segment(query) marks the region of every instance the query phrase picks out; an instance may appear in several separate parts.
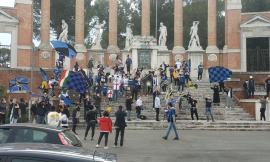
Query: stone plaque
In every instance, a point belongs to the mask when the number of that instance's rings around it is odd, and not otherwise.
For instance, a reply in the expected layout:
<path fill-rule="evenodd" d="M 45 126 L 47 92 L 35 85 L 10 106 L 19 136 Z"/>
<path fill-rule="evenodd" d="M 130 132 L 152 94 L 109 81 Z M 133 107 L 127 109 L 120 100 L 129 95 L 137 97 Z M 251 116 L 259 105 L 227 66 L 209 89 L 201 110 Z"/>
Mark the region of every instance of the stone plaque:
<path fill-rule="evenodd" d="M 208 60 L 214 62 L 215 62 L 219 59 L 218 58 L 216 54 L 211 54 L 208 56 Z"/>
<path fill-rule="evenodd" d="M 151 69 L 151 54 L 152 50 L 138 50 L 138 67 L 141 68 L 147 69 Z"/>

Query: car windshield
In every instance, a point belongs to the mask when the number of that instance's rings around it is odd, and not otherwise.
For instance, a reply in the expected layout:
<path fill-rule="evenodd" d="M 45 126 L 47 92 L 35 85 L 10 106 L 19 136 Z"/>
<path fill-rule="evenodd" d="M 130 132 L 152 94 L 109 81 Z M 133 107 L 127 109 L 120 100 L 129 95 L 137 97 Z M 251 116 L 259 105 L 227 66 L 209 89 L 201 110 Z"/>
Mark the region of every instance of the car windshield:
<path fill-rule="evenodd" d="M 82 145 L 81 141 L 79 139 L 73 132 L 69 130 L 65 130 L 64 132 L 63 130 L 63 135 L 65 138 L 71 145 L 81 147 Z"/>
<path fill-rule="evenodd" d="M 9 137 L 11 133 L 11 130 L 8 128 L 4 128 L 0 129 L 0 144 L 7 143 Z"/>

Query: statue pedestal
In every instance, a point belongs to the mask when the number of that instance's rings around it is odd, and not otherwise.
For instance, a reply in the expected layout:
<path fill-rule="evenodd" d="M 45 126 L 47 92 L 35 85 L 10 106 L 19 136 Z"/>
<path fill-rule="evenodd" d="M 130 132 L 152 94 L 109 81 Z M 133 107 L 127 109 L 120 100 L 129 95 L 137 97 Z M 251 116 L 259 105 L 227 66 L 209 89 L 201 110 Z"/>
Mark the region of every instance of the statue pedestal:
<path fill-rule="evenodd" d="M 88 51 L 89 59 L 92 58 L 93 58 L 94 62 L 94 65 L 95 67 L 100 63 L 104 65 L 104 56 L 105 50 L 101 49 L 95 50 L 92 49 Z M 87 61 L 88 63 L 88 60 Z"/>
<path fill-rule="evenodd" d="M 198 66 L 201 62 L 203 65 L 204 60 L 203 62 L 204 58 L 203 58 L 205 51 L 203 50 L 197 50 L 199 49 L 195 50 L 192 49 L 187 51 L 188 55 L 188 59 L 192 60 L 191 61 L 191 66 L 190 70 L 191 70 L 190 76 L 193 78 L 197 78 L 198 74 Z"/>
<path fill-rule="evenodd" d="M 168 51 L 168 50 L 167 46 L 158 46 L 158 50 L 161 51 Z"/>

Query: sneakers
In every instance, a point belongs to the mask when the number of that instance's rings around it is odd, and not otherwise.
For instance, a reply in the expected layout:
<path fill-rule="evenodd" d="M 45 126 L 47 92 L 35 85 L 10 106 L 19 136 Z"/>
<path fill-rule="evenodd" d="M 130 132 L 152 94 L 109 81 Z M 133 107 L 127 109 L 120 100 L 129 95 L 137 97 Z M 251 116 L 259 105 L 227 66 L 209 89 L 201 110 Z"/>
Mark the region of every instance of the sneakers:
<path fill-rule="evenodd" d="M 105 145 L 104 149 L 108 149 L 110 147 L 106 146 Z"/>
<path fill-rule="evenodd" d="M 172 140 L 179 140 L 179 137 L 176 137 Z"/>
<path fill-rule="evenodd" d="M 98 144 L 97 143 L 96 148 L 99 148 L 101 146 Z"/>
<path fill-rule="evenodd" d="M 167 140 L 167 137 L 161 137 L 165 140 Z"/>

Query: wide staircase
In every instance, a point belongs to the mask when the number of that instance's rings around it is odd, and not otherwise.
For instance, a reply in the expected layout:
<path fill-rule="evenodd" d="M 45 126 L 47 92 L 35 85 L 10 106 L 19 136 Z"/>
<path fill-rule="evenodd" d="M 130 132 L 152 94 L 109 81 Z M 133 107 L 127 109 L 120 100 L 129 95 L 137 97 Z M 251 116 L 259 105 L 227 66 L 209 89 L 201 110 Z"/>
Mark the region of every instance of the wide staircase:
<path fill-rule="evenodd" d="M 232 109 L 225 108 L 225 94 L 220 93 L 220 99 L 221 101 L 219 105 L 213 105 L 212 110 L 215 122 L 207 122 L 205 112 L 205 96 L 213 96 L 213 91 L 209 82 L 205 81 L 195 81 L 192 83 L 198 85 L 198 89 L 192 88 L 185 88 L 184 92 L 180 93 L 177 91 L 178 87 L 173 85 L 171 86 L 173 90 L 173 98 L 178 101 L 180 96 L 189 93 L 192 97 L 198 101 L 197 108 L 199 116 L 199 121 L 195 120 L 192 122 L 190 112 L 190 106 L 184 99 L 182 109 L 178 109 L 178 102 L 176 104 L 177 114 L 177 120 L 176 125 L 178 129 L 206 130 L 252 130 L 256 131 L 261 130 L 270 130 L 270 122 L 262 122 L 254 121 L 256 120 L 242 109 L 242 108 L 235 104 Z M 142 115 L 144 115 L 148 118 L 145 120 L 140 120 L 136 119 L 135 106 L 135 101 L 134 101 L 131 114 L 131 121 L 127 121 L 128 129 L 163 129 L 167 127 L 167 122 L 164 116 L 164 109 L 161 109 L 160 114 L 160 121 L 155 121 L 155 111 L 153 108 L 153 96 L 141 94 L 143 102 L 143 108 Z M 119 97 L 117 101 L 114 101 L 110 103 L 107 100 L 103 99 L 101 106 L 104 111 L 109 105 L 113 108 L 113 112 L 111 113 L 111 117 L 114 122 L 115 119 L 114 114 L 117 110 L 119 105 L 125 106 L 125 93 L 123 96 Z M 161 100 L 161 104 L 163 108 L 166 106 L 165 93 L 164 91 L 160 96 Z M 83 118 L 83 109 L 81 109 L 81 115 L 79 127 L 85 127 L 85 122 Z M 194 114 L 194 119 L 196 119 L 195 116 Z"/>

